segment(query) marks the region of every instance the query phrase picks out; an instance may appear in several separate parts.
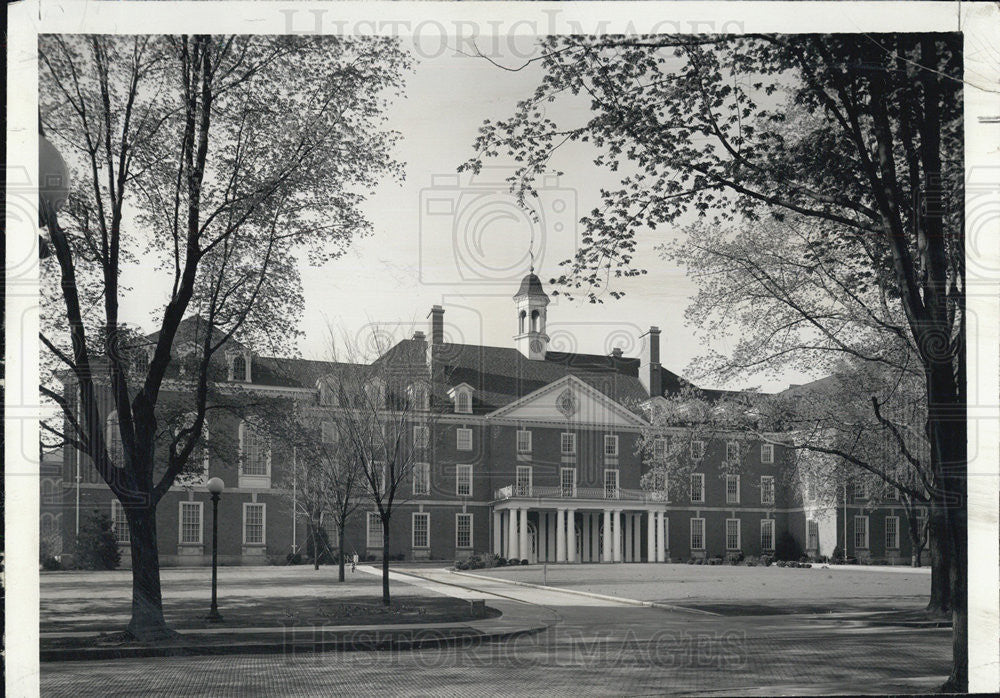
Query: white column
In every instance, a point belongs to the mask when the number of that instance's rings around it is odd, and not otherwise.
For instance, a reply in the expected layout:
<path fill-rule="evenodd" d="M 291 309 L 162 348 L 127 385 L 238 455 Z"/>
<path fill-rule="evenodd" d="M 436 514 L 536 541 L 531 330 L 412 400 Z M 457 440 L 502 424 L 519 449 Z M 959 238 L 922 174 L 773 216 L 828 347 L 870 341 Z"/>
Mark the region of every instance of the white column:
<path fill-rule="evenodd" d="M 502 513 L 498 510 L 494 510 L 493 515 L 493 541 L 492 552 L 497 555 L 503 555 L 501 547 L 502 517 Z"/>
<path fill-rule="evenodd" d="M 625 547 L 624 562 L 633 562 L 632 550 L 633 548 L 633 520 L 631 512 L 627 512 L 625 515 Z"/>
<path fill-rule="evenodd" d="M 557 511 L 556 524 L 556 538 L 557 544 L 556 561 L 561 563 L 566 561 L 566 548 L 565 523 L 566 509 L 560 507 Z"/>
<path fill-rule="evenodd" d="M 567 542 L 567 562 L 572 563 L 576 561 L 576 544 L 575 521 L 575 510 L 570 508 L 567 512 L 566 530 Z"/>
<path fill-rule="evenodd" d="M 642 521 L 641 516 L 641 512 L 634 512 L 633 517 L 634 544 L 633 553 L 633 559 L 637 562 L 641 562 L 642 557 L 641 542 L 641 527 Z"/>
<path fill-rule="evenodd" d="M 662 512 L 657 511 L 655 514 L 656 532 L 656 562 L 663 562 L 664 558 L 663 551 L 664 551 L 663 540 L 663 535 Z"/>
<path fill-rule="evenodd" d="M 585 511 L 581 517 L 581 534 L 582 538 L 581 545 L 581 562 L 591 562 L 590 551 L 590 527 L 591 515 Z"/>
<path fill-rule="evenodd" d="M 613 529 L 612 533 L 613 539 L 613 546 L 614 562 L 619 563 L 622 561 L 621 552 L 621 511 L 616 509 L 613 513 Z"/>
<path fill-rule="evenodd" d="M 518 558 L 517 543 L 518 538 L 517 533 L 517 509 L 508 509 L 506 513 L 508 525 L 507 528 L 507 558 L 510 559 Z"/>
<path fill-rule="evenodd" d="M 519 536 L 519 557 L 522 559 L 529 557 L 528 526 L 528 508 L 523 508 L 519 510 L 520 517 Z"/>
<path fill-rule="evenodd" d="M 539 515 L 538 542 L 538 562 L 549 561 L 548 538 L 548 531 L 549 521 L 548 512 L 541 512 L 540 510 Z"/>
<path fill-rule="evenodd" d="M 655 562 L 656 550 L 656 530 L 654 517 L 656 512 L 650 511 L 646 511 L 647 521 L 647 562 Z"/>
<path fill-rule="evenodd" d="M 608 508 L 603 511 L 602 552 L 602 562 L 610 562 L 612 559 L 612 547 L 611 524 L 611 512 Z"/>
<path fill-rule="evenodd" d="M 668 527 L 667 520 L 667 512 L 663 511 L 660 514 L 659 530 L 658 528 L 662 561 L 667 562 L 667 553 L 669 549 L 669 542 L 667 536 L 667 531 Z"/>
<path fill-rule="evenodd" d="M 552 510 L 549 514 L 548 545 L 548 560 L 554 563 L 557 559 L 557 554 L 556 550 L 557 546 L 557 512 Z"/>

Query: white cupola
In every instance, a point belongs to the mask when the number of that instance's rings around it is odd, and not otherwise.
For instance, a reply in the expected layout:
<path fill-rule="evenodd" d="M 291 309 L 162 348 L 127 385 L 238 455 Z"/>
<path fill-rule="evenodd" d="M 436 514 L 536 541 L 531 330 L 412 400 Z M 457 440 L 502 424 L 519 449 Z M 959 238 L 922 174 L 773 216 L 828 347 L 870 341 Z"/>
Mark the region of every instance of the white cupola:
<path fill-rule="evenodd" d="M 545 360 L 549 338 L 546 332 L 546 315 L 549 298 L 543 290 L 539 277 L 533 273 L 533 269 L 522 280 L 519 290 L 513 297 L 516 306 L 517 322 L 517 333 L 514 338 L 517 349 L 526 357 L 533 360 Z"/>

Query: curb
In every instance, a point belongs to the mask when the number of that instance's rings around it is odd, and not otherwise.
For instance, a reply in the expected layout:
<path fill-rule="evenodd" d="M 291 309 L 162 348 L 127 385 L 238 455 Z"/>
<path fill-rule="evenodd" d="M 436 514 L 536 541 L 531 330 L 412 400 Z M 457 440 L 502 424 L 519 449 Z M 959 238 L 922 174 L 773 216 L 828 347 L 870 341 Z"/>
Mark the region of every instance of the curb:
<path fill-rule="evenodd" d="M 483 580 L 490 580 L 513 585 L 582 596 L 602 600 L 611 601 L 628 605 L 691 613 L 721 618 L 723 614 L 659 602 L 638 600 L 578 590 L 568 589 L 483 575 L 477 575 L 448 568 L 448 571 L 452 574 Z"/>
<path fill-rule="evenodd" d="M 194 643 L 168 646 L 75 648 L 40 649 L 40 661 L 44 662 L 182 656 L 248 654 L 277 654 L 316 653 L 330 651 L 392 651 L 457 646 L 464 648 L 475 648 L 485 643 L 536 634 L 545 630 L 545 626 L 516 628 L 511 630 L 485 632 L 466 626 L 453 629 L 417 629 L 413 632 L 395 631 L 388 637 L 381 637 L 375 632 L 365 638 L 336 637 L 328 639 L 294 640 L 294 632 L 290 639 L 282 636 L 279 641 L 264 641 L 214 645 Z"/>

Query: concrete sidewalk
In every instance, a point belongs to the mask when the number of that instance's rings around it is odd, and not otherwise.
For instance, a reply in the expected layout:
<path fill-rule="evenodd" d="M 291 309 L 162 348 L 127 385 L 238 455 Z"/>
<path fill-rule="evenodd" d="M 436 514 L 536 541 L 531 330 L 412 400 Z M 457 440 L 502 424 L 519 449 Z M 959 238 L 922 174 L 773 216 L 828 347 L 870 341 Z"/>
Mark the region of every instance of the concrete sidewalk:
<path fill-rule="evenodd" d="M 556 617 L 540 617 L 537 608 L 501 595 L 438 583 L 414 575 L 391 571 L 390 579 L 441 594 L 469 601 L 483 600 L 502 613 L 500 617 L 473 619 L 467 621 L 362 625 L 299 626 L 293 624 L 277 626 L 232 628 L 224 626 L 184 630 L 177 641 L 159 644 L 131 643 L 121 638 L 121 633 L 97 633 L 86 631 L 40 632 L 40 661 L 85 661 L 142 657 L 238 654 L 298 654 L 331 651 L 354 651 L 435 647 L 454 645 L 473 647 L 486 643 L 540 632 L 556 621 Z M 380 576 L 382 571 L 368 566 L 358 566 L 358 572 Z M 89 640 L 91 646 L 81 646 L 72 640 Z"/>

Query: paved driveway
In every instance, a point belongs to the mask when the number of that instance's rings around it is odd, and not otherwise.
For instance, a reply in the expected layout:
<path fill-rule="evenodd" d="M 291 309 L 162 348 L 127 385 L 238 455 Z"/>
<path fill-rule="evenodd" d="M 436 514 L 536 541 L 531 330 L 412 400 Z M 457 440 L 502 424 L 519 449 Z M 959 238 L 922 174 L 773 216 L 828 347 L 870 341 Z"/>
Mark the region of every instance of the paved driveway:
<path fill-rule="evenodd" d="M 270 655 L 155 659 L 42 665 L 43 696 L 169 695 L 411 695 L 557 695 L 588 696 L 715 692 L 766 695 L 817 693 L 907 693 L 932 691 L 949 673 L 950 630 L 868 626 L 859 621 L 847 622 L 801 616 L 731 617 L 632 606 L 555 591 L 513 586 L 494 580 L 457 577 L 447 572 L 421 570 L 426 580 L 413 582 L 439 592 L 487 598 L 492 606 L 518 605 L 521 613 L 533 610 L 553 622 L 547 632 L 498 644 L 392 652 L 355 652 L 292 656 Z"/>

